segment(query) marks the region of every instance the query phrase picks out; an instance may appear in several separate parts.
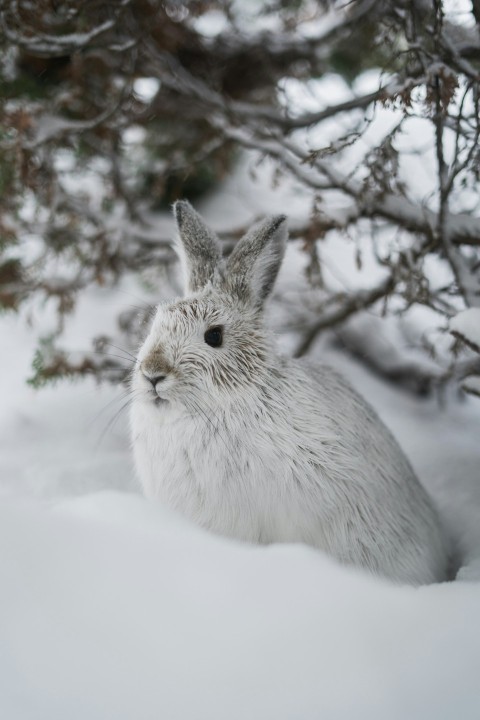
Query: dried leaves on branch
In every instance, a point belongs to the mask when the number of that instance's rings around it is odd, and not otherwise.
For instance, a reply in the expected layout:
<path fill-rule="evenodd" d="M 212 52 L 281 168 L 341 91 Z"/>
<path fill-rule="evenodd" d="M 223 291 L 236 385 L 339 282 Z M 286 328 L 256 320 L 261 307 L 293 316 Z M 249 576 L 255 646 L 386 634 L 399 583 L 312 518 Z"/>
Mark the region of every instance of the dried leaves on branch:
<path fill-rule="evenodd" d="M 166 283 L 174 260 L 167 235 L 159 230 L 156 212 L 181 196 L 194 199 L 221 182 L 246 148 L 276 164 L 284 181 L 300 187 L 310 209 L 293 228 L 309 259 L 304 291 L 296 310 L 299 355 L 308 351 L 324 330 L 346 335 L 345 323 L 359 313 L 378 309 L 383 315 L 407 313 L 420 305 L 431 310 L 432 326 L 447 329 L 449 320 L 461 309 L 480 306 L 479 134 L 480 38 L 477 2 L 460 14 L 439 0 L 325 2 L 283 0 L 254 4 L 192 0 L 184 3 L 150 0 L 39 2 L 4 0 L 0 4 L 1 35 L 0 46 L 0 307 L 14 310 L 36 297 L 56 303 L 58 325 L 39 347 L 35 367 L 35 383 L 66 375 L 92 375 L 117 381 L 125 373 L 124 364 L 103 346 L 74 357 L 58 350 L 65 321 L 85 287 L 116 283 L 122 276 L 155 267 Z M 359 237 L 379 270 L 360 288 L 341 288 L 324 271 L 327 244 L 333 239 L 346 239 L 360 266 Z M 125 309 L 118 323 L 124 346 L 132 345 L 139 332 L 138 312 Z M 456 374 L 455 362 L 436 356 L 426 381 L 429 388 Z M 368 353 L 357 333 L 350 336 L 351 351 L 368 359 Z M 225 253 L 229 251 L 241 228 L 224 228 Z M 420 341 L 427 353 L 436 354 L 435 344 Z M 407 376 L 419 370 L 408 363 Z"/>

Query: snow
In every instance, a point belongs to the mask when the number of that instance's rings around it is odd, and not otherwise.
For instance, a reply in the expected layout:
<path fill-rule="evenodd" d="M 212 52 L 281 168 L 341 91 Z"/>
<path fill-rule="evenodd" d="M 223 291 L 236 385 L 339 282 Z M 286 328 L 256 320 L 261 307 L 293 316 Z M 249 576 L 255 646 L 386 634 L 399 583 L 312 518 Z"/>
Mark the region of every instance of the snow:
<path fill-rule="evenodd" d="M 37 308 L 28 308 L 35 321 L 35 334 L 22 317 L 1 316 L 0 436 L 0 717 L 10 720 L 122 720 L 158 718 L 188 720 L 363 718 L 383 720 L 477 719 L 480 715 L 478 668 L 480 664 L 480 554 L 478 432 L 480 408 L 477 398 L 461 403 L 450 397 L 443 408 L 434 399 L 421 401 L 384 384 L 347 357 L 320 341 L 314 351 L 349 377 L 394 432 L 441 509 L 458 548 L 462 565 L 455 582 L 419 588 L 400 587 L 340 566 L 321 553 L 302 546 L 255 547 L 208 535 L 160 506 L 142 499 L 132 473 L 125 410 L 104 435 L 103 430 L 122 403 L 123 388 L 99 387 L 92 382 L 65 384 L 38 392 L 25 385 L 37 331 L 50 320 Z M 268 164 L 258 168 L 256 184 L 246 173 L 227 179 L 220 195 L 208 199 L 198 207 L 216 228 L 283 208 L 295 219 L 309 211 L 305 196 L 282 186 L 265 189 Z M 89 289 L 71 319 L 66 340 L 71 350 L 82 348 L 90 335 L 111 326 L 119 309 L 132 301 L 124 292 L 145 296 L 146 289 L 128 282 L 118 289 Z M 280 278 L 279 297 L 298 288 L 303 259 L 292 244 Z M 362 284 L 346 262 L 352 249 L 333 242 L 324 254 L 342 269 L 342 285 Z M 278 339 L 284 348 L 292 345 L 287 335 Z"/>
<path fill-rule="evenodd" d="M 4 507 L 0 510 L 0 543 L 10 551 L 1 556 L 0 671 L 2 717 L 15 718 L 86 718 L 90 720 L 167 718 L 216 720 L 250 718 L 282 719 L 327 717 L 380 719 L 478 717 L 478 664 L 480 660 L 480 626 L 467 620 L 477 616 L 480 588 L 462 583 L 415 589 L 393 587 L 341 568 L 322 555 L 301 546 L 250 547 L 212 538 L 143 499 L 107 493 L 52 509 Z"/>
<path fill-rule="evenodd" d="M 157 78 L 149 77 L 142 77 L 135 80 L 133 84 L 134 91 L 136 95 L 141 101 L 146 103 L 153 99 L 160 87 L 160 82 Z"/>
<path fill-rule="evenodd" d="M 480 397 L 480 376 L 471 376 L 467 378 L 462 382 L 462 388 L 467 392 L 471 394 L 476 395 Z"/>
<path fill-rule="evenodd" d="M 478 352 L 480 352 L 480 308 L 474 307 L 463 311 L 456 315 L 450 322 L 450 331 L 460 338 Z"/>

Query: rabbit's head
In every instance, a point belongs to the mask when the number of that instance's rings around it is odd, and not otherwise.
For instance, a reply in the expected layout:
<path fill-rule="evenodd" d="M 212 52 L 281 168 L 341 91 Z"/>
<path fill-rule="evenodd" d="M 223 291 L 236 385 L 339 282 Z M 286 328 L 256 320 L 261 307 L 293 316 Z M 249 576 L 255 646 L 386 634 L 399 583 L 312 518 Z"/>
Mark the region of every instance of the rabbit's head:
<path fill-rule="evenodd" d="M 227 261 L 223 260 L 217 238 L 187 202 L 179 200 L 174 207 L 178 235 L 177 248 L 185 274 L 185 296 L 170 303 L 161 304 L 158 308 L 149 333 L 139 353 L 133 381 L 137 399 L 153 402 L 179 402 L 187 406 L 207 399 L 222 401 L 248 391 L 255 383 L 261 382 L 269 363 L 270 341 L 262 320 L 264 302 L 272 289 L 284 254 L 287 235 L 284 215 L 270 218 L 255 226 L 238 242 Z"/>

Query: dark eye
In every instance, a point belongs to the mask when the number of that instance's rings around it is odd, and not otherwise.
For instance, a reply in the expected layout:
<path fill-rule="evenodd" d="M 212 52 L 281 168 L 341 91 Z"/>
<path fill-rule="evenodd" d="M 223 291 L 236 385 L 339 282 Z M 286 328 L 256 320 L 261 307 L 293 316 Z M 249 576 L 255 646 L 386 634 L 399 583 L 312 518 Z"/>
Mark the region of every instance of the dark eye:
<path fill-rule="evenodd" d="M 216 348 L 222 346 L 223 336 L 223 328 L 220 326 L 216 326 L 211 328 L 210 328 L 205 332 L 204 339 L 207 344 L 212 347 Z"/>

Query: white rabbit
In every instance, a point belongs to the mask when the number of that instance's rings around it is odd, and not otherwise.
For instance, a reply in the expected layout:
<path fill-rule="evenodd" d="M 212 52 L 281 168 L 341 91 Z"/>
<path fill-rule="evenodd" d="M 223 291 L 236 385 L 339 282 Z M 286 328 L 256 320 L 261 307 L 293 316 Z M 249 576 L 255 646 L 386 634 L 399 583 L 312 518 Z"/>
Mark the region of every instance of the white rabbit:
<path fill-rule="evenodd" d="M 264 325 L 263 304 L 273 287 L 284 253 L 287 235 L 285 216 L 270 218 L 255 227 L 238 242 L 226 263 L 222 258 L 217 239 L 187 202 L 181 201 L 174 208 L 179 234 L 179 250 L 186 273 L 187 287 L 186 297 L 159 306 L 148 336 L 139 352 L 133 376 L 131 418 L 133 448 L 137 472 L 147 496 L 158 499 L 204 527 L 220 534 L 256 543 L 303 542 L 327 552 L 341 562 L 356 565 L 399 582 L 418 584 L 446 579 L 447 552 L 437 513 L 396 441 L 371 408 L 332 368 L 281 356 L 275 351 L 273 336 Z"/>

